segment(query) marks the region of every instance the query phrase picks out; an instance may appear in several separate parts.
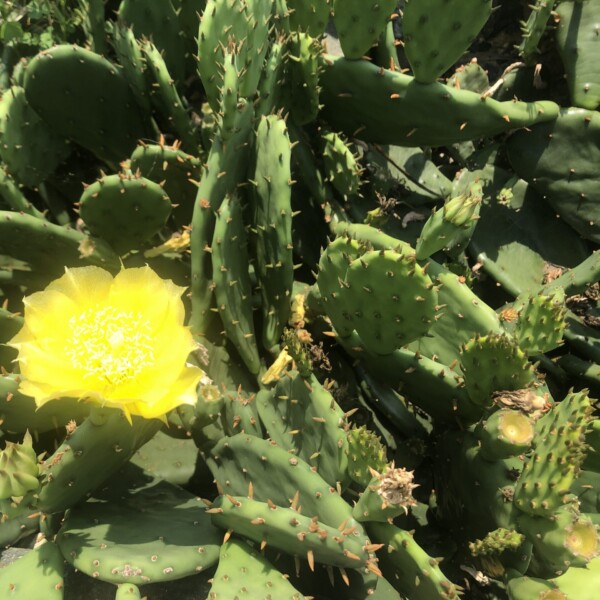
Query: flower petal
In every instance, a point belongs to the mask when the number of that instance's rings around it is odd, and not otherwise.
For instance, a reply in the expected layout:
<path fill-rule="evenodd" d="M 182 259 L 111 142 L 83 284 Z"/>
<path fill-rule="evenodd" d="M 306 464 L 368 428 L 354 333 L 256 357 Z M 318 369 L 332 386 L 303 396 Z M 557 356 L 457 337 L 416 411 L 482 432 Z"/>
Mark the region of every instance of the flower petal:
<path fill-rule="evenodd" d="M 196 390 L 197 386 L 204 374 L 202 370 L 197 367 L 185 367 L 169 390 L 154 402 L 150 403 L 146 402 L 138 402 L 127 405 L 132 414 L 136 414 L 146 418 L 157 418 L 165 414 L 171 410 L 182 404 L 196 405 L 198 399 Z"/>
<path fill-rule="evenodd" d="M 27 342 L 20 345 L 18 360 L 23 378 L 37 384 L 47 384 L 59 391 L 59 395 L 63 395 L 63 391 L 74 389 L 85 389 L 89 384 L 84 377 L 85 373 L 80 370 L 73 368 L 69 361 L 63 356 L 56 356 L 34 342 Z"/>
<path fill-rule="evenodd" d="M 63 294 L 75 302 L 80 308 L 81 312 L 90 306 L 104 302 L 107 297 L 113 281 L 112 275 L 107 271 L 99 267 L 91 266 L 85 266 L 87 267 L 65 268 L 65 274 L 58 279 L 52 282 L 47 286 L 46 291 L 56 291 Z"/>
<path fill-rule="evenodd" d="M 172 326 L 183 325 L 185 314 L 181 298 L 184 288 L 175 285 L 172 281 L 162 279 L 148 266 L 138 268 L 124 269 L 116 275 L 109 297 L 109 301 L 111 305 L 123 310 L 139 312 L 141 316 L 151 322 L 153 327 L 160 328 L 164 323 L 168 323 Z"/>
<path fill-rule="evenodd" d="M 23 299 L 25 309 L 24 314 L 26 323 L 31 335 L 38 337 L 56 337 L 57 330 L 64 330 L 68 326 L 68 322 L 70 318 L 81 310 L 77 303 L 61 292 L 54 290 L 45 290 L 30 295 Z"/>

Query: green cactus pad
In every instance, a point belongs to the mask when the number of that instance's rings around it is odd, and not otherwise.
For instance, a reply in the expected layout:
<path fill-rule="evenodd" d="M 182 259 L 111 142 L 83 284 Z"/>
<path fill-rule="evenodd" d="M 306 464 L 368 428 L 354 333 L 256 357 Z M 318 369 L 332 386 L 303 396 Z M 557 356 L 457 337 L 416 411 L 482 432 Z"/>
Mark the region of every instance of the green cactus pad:
<path fill-rule="evenodd" d="M 56 540 L 65 558 L 79 570 L 91 576 L 108 582 L 141 584 L 178 579 L 192 575 L 210 567 L 217 562 L 222 537 L 219 531 L 211 525 L 209 516 L 202 500 L 176 486 L 157 480 L 139 489 L 113 491 L 102 497 L 102 501 L 90 500 L 69 511 Z"/>
<path fill-rule="evenodd" d="M 254 393 L 249 395 L 239 389 L 234 392 L 226 392 L 223 396 L 223 407 L 220 412 L 224 431 L 226 435 L 234 435 L 238 433 L 243 433 L 261 438 L 263 437 L 263 430 L 259 418 L 257 397 Z"/>
<path fill-rule="evenodd" d="M 280 600 L 304 600 L 304 596 L 297 591 L 289 582 L 287 577 L 281 573 L 256 550 L 241 540 L 230 539 L 221 546 L 218 566 L 213 578 L 208 600 L 230 600 L 231 596 L 252 600 L 270 597 Z"/>
<path fill-rule="evenodd" d="M 197 191 L 192 220 L 191 250 L 192 292 L 192 313 L 190 321 L 194 334 L 204 334 L 209 328 L 214 317 L 210 310 L 213 299 L 210 288 L 212 279 L 212 262 L 209 250 L 214 231 L 215 214 L 224 198 L 227 194 L 232 194 L 240 183 L 246 180 L 252 124 L 253 114 L 252 105 L 241 101 L 236 108 L 235 132 L 226 142 L 219 131 L 214 137 L 206 163 L 203 168 Z"/>
<path fill-rule="evenodd" d="M 172 217 L 177 227 L 181 227 L 190 224 L 197 190 L 196 183 L 200 177 L 201 162 L 198 158 L 182 151 L 178 145 L 170 146 L 163 144 L 146 144 L 138 146 L 131 156 L 130 168 L 134 173 L 139 170 L 142 176 L 156 183 L 164 182 L 162 186 L 165 193 L 173 200 Z"/>
<path fill-rule="evenodd" d="M 171 76 L 166 63 L 156 46 L 148 41 L 141 43 L 141 48 L 149 73 L 153 79 L 150 99 L 170 128 L 182 142 L 185 149 L 196 154 L 200 143 L 199 133 L 195 128 L 183 102 L 176 88 L 175 83 Z"/>
<path fill-rule="evenodd" d="M 589 563 L 586 568 L 571 567 L 561 576 L 547 580 L 533 577 L 519 577 L 511 579 L 508 583 L 507 588 L 510 600 L 596 600 L 600 583 L 600 558 L 596 558 Z"/>
<path fill-rule="evenodd" d="M 559 3 L 556 9 L 558 25 L 556 31 L 557 46 L 564 65 L 571 98 L 573 105 L 592 110 L 596 109 L 600 103 L 600 77 L 598 73 L 596 61 L 599 49 L 598 34 L 598 20 L 600 16 L 599 6 L 595 3 L 570 0 Z M 553 6 L 554 2 L 547 1 L 547 5 Z"/>
<path fill-rule="evenodd" d="M 253 319 L 252 302 L 252 285 L 249 272 L 249 256 L 247 246 L 247 236 L 239 198 L 226 196 L 219 208 L 211 248 L 212 266 L 215 298 L 220 315 L 228 337 L 234 344 L 251 373 L 258 374 L 260 364 Z"/>
<path fill-rule="evenodd" d="M 323 164 L 325 177 L 326 181 L 330 181 L 339 193 L 344 197 L 350 196 L 357 193 L 361 182 L 360 177 L 361 169 L 357 159 L 347 144 L 340 135 L 334 132 L 324 133 L 321 137 L 323 144 Z"/>
<path fill-rule="evenodd" d="M 328 245 L 327 249 L 321 256 L 319 264 L 319 272 L 317 276 L 317 283 L 324 305 L 327 314 L 338 335 L 349 336 L 354 330 L 353 317 L 341 299 L 341 286 L 340 281 L 344 281 L 348 267 L 354 259 L 360 256 L 363 251 L 357 241 L 345 236 L 340 236 Z"/>
<path fill-rule="evenodd" d="M 374 543 L 385 544 L 378 555 L 380 567 L 385 577 L 399 592 L 412 600 L 459 600 L 459 594 L 460 588 L 447 579 L 440 569 L 438 560 L 429 556 L 417 543 L 411 534 L 389 523 L 378 523 L 374 522 L 367 525 L 368 531 Z M 396 576 L 401 573 L 401 577 Z"/>
<path fill-rule="evenodd" d="M 344 414 L 332 396 L 318 381 L 313 375 L 305 379 L 295 372 L 291 372 L 280 379 L 273 390 L 259 392 L 257 399 L 258 412 L 269 437 L 281 447 L 292 452 L 314 468 L 323 479 L 333 486 L 346 478 L 347 456 L 347 449 Z"/>
<path fill-rule="evenodd" d="M 488 90 L 490 86 L 489 78 L 486 70 L 481 67 L 474 59 L 473 61 L 457 68 L 452 76 L 448 80 L 446 84 L 452 88 L 468 90 L 477 93 L 482 94 Z"/>
<path fill-rule="evenodd" d="M 287 6 L 291 13 L 289 17 L 290 26 L 292 30 L 305 32 L 314 37 L 318 37 L 324 33 L 328 22 L 330 13 L 332 9 L 332 0 L 314 0 L 310 1 L 304 0 L 287 0 Z"/>
<path fill-rule="evenodd" d="M 530 130 L 517 132 L 508 140 L 506 146 L 509 160 L 516 173 L 531 184 L 547 201 L 558 215 L 582 236 L 595 242 L 600 243 L 600 189 L 597 165 L 600 160 L 600 114 L 596 111 L 571 108 L 561 110 L 559 117 L 548 123 L 539 124 Z"/>
<path fill-rule="evenodd" d="M 220 70 L 222 80 L 222 84 L 219 90 L 219 111 L 220 121 L 218 126 L 223 140 L 227 141 L 235 132 L 238 115 L 237 107 L 240 100 L 240 93 L 241 75 L 238 63 L 239 58 L 235 47 L 224 51 L 223 57 L 223 63 Z"/>
<path fill-rule="evenodd" d="M 120 410 L 94 408 L 91 416 L 73 430 L 55 452 L 44 460 L 41 467 L 42 485 L 39 495 L 38 506 L 39 510 L 48 514 L 64 511 L 87 497 L 128 461 L 134 453 L 158 431 L 162 423 L 157 419 L 147 419 L 133 416 L 131 424 Z"/>
<path fill-rule="evenodd" d="M 547 203 L 529 183 L 515 177 L 504 184 L 504 188 L 498 193 L 496 198 L 482 204 L 479 220 L 468 248 L 469 254 L 483 265 L 483 269 L 507 291 L 514 296 L 524 293 L 535 293 L 544 281 L 545 273 L 552 263 L 568 267 L 574 267 L 588 257 L 586 242 L 564 220 L 556 218 L 552 211 L 548 211 Z"/>
<path fill-rule="evenodd" d="M 571 485 L 576 478 L 586 454 L 585 433 L 591 420 L 591 403 L 585 391 L 577 393 L 571 392 L 560 403 L 554 404 L 552 408 L 540 421 L 533 453 L 527 460 L 515 487 L 514 503 L 521 510 L 533 516 L 551 517 L 559 507 L 575 499 L 569 495 Z"/>
<path fill-rule="evenodd" d="M 187 437 L 183 439 L 178 439 L 160 430 L 132 456 L 131 463 L 142 468 L 148 473 L 171 484 L 185 486 L 193 475 L 196 461 L 198 456 L 198 450 L 193 440 Z M 172 429 L 167 430 L 170 434 Z"/>
<path fill-rule="evenodd" d="M 0 168 L 0 206 L 5 205 L 5 207 L 17 212 L 22 212 L 29 215 L 41 218 L 45 216 L 30 202 L 14 180 L 3 168 Z"/>
<path fill-rule="evenodd" d="M 149 115 L 152 109 L 150 102 L 149 91 L 146 81 L 146 67 L 140 46 L 136 39 L 132 29 L 120 23 L 116 23 L 113 27 L 112 32 L 113 47 L 131 90 L 138 104 Z"/>
<path fill-rule="evenodd" d="M 10 565 L 0 570 L 0 595 L 7 600 L 23 600 L 42 597 L 46 600 L 62 600 L 64 591 L 63 583 L 64 559 L 56 545 L 50 542 L 46 542 L 34 550 L 29 551 L 26 555 Z"/>
<path fill-rule="evenodd" d="M 39 471 L 38 463 L 36 454 L 32 446 L 31 436 L 27 435 L 21 444 L 6 442 L 6 447 L 0 451 L 0 500 L 23 496 L 30 491 L 36 491 L 39 487 L 38 475 Z"/>
<path fill-rule="evenodd" d="M 116 595 L 115 596 L 115 600 L 142 600 L 142 596 L 140 590 L 135 584 L 129 583 L 118 584 Z"/>
<path fill-rule="evenodd" d="M 213 522 L 223 528 L 244 536 L 259 544 L 269 546 L 293 555 L 317 562 L 345 568 L 360 568 L 370 563 L 369 555 L 360 537 L 355 537 L 352 532 L 329 526 L 303 514 L 299 510 L 278 506 L 272 503 L 262 502 L 242 496 L 219 496 L 210 509 Z"/>
<path fill-rule="evenodd" d="M 365 426 L 351 428 L 347 433 L 348 447 L 348 472 L 353 481 L 365 488 L 372 480 L 370 469 L 381 472 L 386 468 L 388 462 L 387 457 L 387 449 L 382 443 L 380 438 L 373 432 L 367 429 Z"/>
<path fill-rule="evenodd" d="M 367 53 L 371 46 L 376 42 L 380 35 L 385 29 L 386 25 L 397 5 L 396 0 L 333 0 L 334 21 L 344 55 L 347 59 L 358 59 Z"/>
<path fill-rule="evenodd" d="M 6 346 L 6 343 L 12 339 L 23 326 L 23 317 L 9 311 L 0 306 L 0 366 L 8 371 L 12 368 L 14 359 L 18 356 L 16 349 Z M 0 382 L 0 407 L 2 404 L 2 399 L 1 401 L 3 386 Z M 3 429 L 5 429 L 5 424 L 3 421 Z"/>
<path fill-rule="evenodd" d="M 35 187 L 47 178 L 66 157 L 70 151 L 70 146 L 64 138 L 54 133 L 42 119 L 32 109 L 25 97 L 25 92 L 23 88 L 14 86 L 0 95 L 0 157 L 6 166 L 7 172 L 23 185 Z"/>
<path fill-rule="evenodd" d="M 437 293 L 430 278 L 422 267 L 416 263 L 414 255 L 397 253 L 392 251 L 369 251 L 351 263 L 346 274 L 346 280 L 340 288 L 341 302 L 351 314 L 354 327 L 367 347 L 378 354 L 388 354 L 425 334 L 436 316 L 437 306 Z"/>
<path fill-rule="evenodd" d="M 278 84 L 282 86 L 281 94 L 283 103 L 289 110 L 295 123 L 302 125 L 312 122 L 317 118 L 320 106 L 319 101 L 319 95 L 320 91 L 319 80 L 321 70 L 320 57 L 323 52 L 321 43 L 308 35 L 303 33 L 294 33 L 287 41 L 286 47 L 287 51 L 284 63 L 284 80 Z"/>
<path fill-rule="evenodd" d="M 238 496 L 248 495 L 250 487 L 254 498 L 262 502 L 270 501 L 275 505 L 288 508 L 292 505 L 302 506 L 302 514 L 309 517 L 317 517 L 320 522 L 335 528 L 345 523 L 344 527 L 351 528 L 356 526 L 355 535 L 365 543 L 367 539 L 362 528 L 352 517 L 352 509 L 338 493 L 304 461 L 271 442 L 243 434 L 221 439 L 212 450 L 207 462 L 223 493 Z M 273 481 L 277 481 L 277 485 L 273 485 Z"/>
<path fill-rule="evenodd" d="M 269 46 L 267 39 L 273 1 L 269 0 L 251 0 L 241 3 L 236 0 L 208 0 L 201 19 L 198 37 L 198 71 L 213 111 L 219 111 L 219 99 L 221 95 L 222 79 L 221 66 L 224 62 L 224 55 L 231 46 L 230 42 L 237 46 L 237 54 L 236 63 L 239 70 L 245 72 L 240 80 L 240 96 L 246 98 L 254 97 L 263 68 L 264 59 Z"/>
<path fill-rule="evenodd" d="M 7 500 L 0 500 L 0 545 L 4 548 L 10 545 L 15 545 L 20 540 L 39 530 L 40 526 L 39 514 L 35 505 L 35 499 L 31 493 L 23 498 L 18 498 Z"/>
<path fill-rule="evenodd" d="M 515 335 L 521 349 L 531 355 L 549 352 L 561 344 L 566 325 L 565 318 L 566 314 L 565 295 L 563 288 L 559 288 L 549 295 L 519 296 L 514 303 L 514 308 L 518 314 Z"/>
<path fill-rule="evenodd" d="M 355 359 L 363 362 L 373 376 L 397 389 L 401 388 L 406 399 L 423 410 L 438 422 L 454 422 L 458 417 L 472 423 L 481 417 L 481 409 L 470 400 L 457 370 L 443 363 L 435 361 L 409 349 L 399 349 L 390 354 L 384 355 L 371 351 L 362 345 L 362 340 L 356 333 L 346 338 L 339 339 L 346 351 Z"/>
<path fill-rule="evenodd" d="M 523 40 L 518 48 L 519 52 L 523 59 L 527 64 L 531 64 L 539 59 L 538 45 L 546 29 L 555 4 L 555 0 L 536 0 L 535 5 L 530 5 L 531 11 L 527 22 L 522 23 Z"/>
<path fill-rule="evenodd" d="M 320 82 L 322 87 L 321 100 L 323 107 L 322 115 L 332 127 L 350 136 L 380 144 L 391 144 L 403 146 L 444 146 L 463 141 L 485 137 L 555 119 L 560 108 L 552 102 L 499 102 L 489 98 L 482 100 L 480 95 L 466 90 L 456 90 L 441 83 L 421 84 L 408 75 L 379 68 L 370 62 L 343 59 L 325 55 L 325 67 Z"/>
<path fill-rule="evenodd" d="M 128 157 L 140 139 L 147 137 L 147 122 L 140 110 L 126 79 L 116 67 L 104 58 L 78 46 L 60 45 L 40 53 L 29 63 L 25 75 L 24 87 L 27 100 L 32 107 L 56 133 L 74 141 L 92 152 L 101 160 L 116 163 Z"/>
<path fill-rule="evenodd" d="M 480 183 L 476 183 L 471 186 L 468 194 L 456 196 L 450 199 L 439 209 L 433 212 L 423 227 L 421 234 L 416 246 L 416 255 L 418 260 L 424 260 L 439 250 L 458 250 L 467 244 L 473 234 L 479 215 L 482 197 L 482 187 Z"/>
<path fill-rule="evenodd" d="M 404 6 L 402 24 L 404 39 L 404 49 L 417 81 L 424 83 L 434 82 L 464 54 L 484 26 L 492 11 L 492 0 L 408 0 Z"/>
<path fill-rule="evenodd" d="M 443 307 L 439 312 L 438 316 L 430 328 L 427 336 L 418 339 L 410 345 L 410 349 L 447 365 L 456 365 L 456 361 L 460 362 L 460 347 L 476 335 L 483 335 L 503 332 L 502 326 L 495 311 L 470 288 L 464 277 L 457 275 L 431 260 L 428 272 L 438 290 L 438 304 Z"/>
<path fill-rule="evenodd" d="M 434 475 L 437 485 L 436 494 L 437 512 L 440 519 L 459 535 L 471 539 L 481 538 L 496 528 L 514 529 L 515 508 L 511 500 L 514 490 L 515 478 L 522 466 L 522 460 L 517 457 L 501 460 L 487 460 L 481 454 L 479 440 L 469 432 L 456 433 L 448 430 L 442 437 L 436 448 L 436 471 Z"/>
<path fill-rule="evenodd" d="M 79 266 L 83 264 L 92 264 L 115 270 L 119 268 L 119 258 L 106 242 L 89 238 L 80 232 L 69 227 L 63 227 L 33 216 L 9 211 L 0 211 L 0 255 L 4 255 L 25 261 L 36 270 L 41 282 L 50 280 L 61 275 L 65 266 Z"/>
<path fill-rule="evenodd" d="M 117 13 L 119 20 L 131 28 L 136 38 L 139 39 L 143 37 L 151 39 L 158 49 L 162 52 L 169 70 L 178 82 L 184 80 L 184 66 L 185 40 L 181 34 L 179 21 L 174 5 L 170 0 L 159 2 L 149 2 L 145 0 L 122 0 Z"/>
<path fill-rule="evenodd" d="M 502 334 L 483 336 L 477 336 L 463 346 L 461 357 L 466 389 L 472 401 L 480 406 L 491 406 L 493 392 L 519 390 L 533 385 L 536 381 L 534 369 L 523 352 L 512 338 Z"/>
<path fill-rule="evenodd" d="M 80 214 L 92 234 L 106 240 L 120 255 L 138 247 L 148 240 L 164 226 L 171 212 L 171 202 L 161 186 L 141 176 L 122 173 L 104 177 L 86 188 L 80 199 Z"/>
<path fill-rule="evenodd" d="M 518 530 L 526 534 L 533 545 L 533 550 L 536 561 L 535 568 L 536 574 L 545 577 L 550 577 L 563 574 L 569 567 L 584 567 L 594 558 L 600 554 L 600 540 L 597 527 L 590 519 L 579 514 L 570 508 L 560 509 L 549 517 L 538 517 L 522 514 L 517 521 Z"/>
<path fill-rule="evenodd" d="M 285 91 L 281 87 L 284 75 L 284 68 L 286 60 L 285 51 L 286 47 L 283 41 L 278 41 L 271 44 L 270 48 L 265 61 L 264 72 L 259 82 L 259 86 L 257 92 L 258 97 L 255 103 L 255 111 L 257 116 L 265 116 L 275 113 L 282 108 L 282 95 Z"/>
<path fill-rule="evenodd" d="M 255 270 L 260 284 L 262 302 L 261 307 L 264 321 L 262 339 L 266 348 L 270 348 L 278 342 L 289 317 L 291 308 L 291 295 L 293 280 L 292 234 L 291 188 L 291 146 L 285 122 L 280 116 L 271 115 L 262 118 L 257 129 L 256 150 L 254 224 L 257 230 Z"/>

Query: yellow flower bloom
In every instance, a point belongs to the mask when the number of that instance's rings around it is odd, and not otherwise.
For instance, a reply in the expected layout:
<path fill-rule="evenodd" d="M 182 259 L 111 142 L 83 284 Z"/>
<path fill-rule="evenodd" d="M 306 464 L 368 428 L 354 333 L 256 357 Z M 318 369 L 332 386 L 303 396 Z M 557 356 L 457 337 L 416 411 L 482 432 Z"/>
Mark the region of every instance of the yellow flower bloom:
<path fill-rule="evenodd" d="M 197 400 L 196 387 L 206 375 L 199 367 L 185 365 L 188 356 L 196 347 L 189 329 L 184 326 L 184 308 L 180 297 L 185 289 L 158 277 L 149 267 L 123 269 L 114 277 L 103 269 L 91 266 L 70 269 L 46 288 L 25 298 L 24 327 L 8 344 L 18 350 L 18 361 L 23 379 L 18 391 L 34 398 L 38 407 L 51 400 L 63 397 L 72 397 L 123 410 L 127 417 L 137 415 L 147 418 L 159 418 L 180 404 L 195 404 Z"/>

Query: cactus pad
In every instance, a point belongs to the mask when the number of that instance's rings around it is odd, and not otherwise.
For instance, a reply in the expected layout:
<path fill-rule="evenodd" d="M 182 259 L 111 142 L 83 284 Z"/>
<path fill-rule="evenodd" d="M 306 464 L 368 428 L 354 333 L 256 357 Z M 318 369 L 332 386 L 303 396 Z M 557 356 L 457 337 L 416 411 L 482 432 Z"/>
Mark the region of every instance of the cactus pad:
<path fill-rule="evenodd" d="M 101 501 L 91 500 L 70 511 L 57 537 L 57 542 L 63 554 L 78 570 L 104 581 L 140 584 L 177 579 L 191 575 L 210 567 L 217 561 L 222 538 L 219 532 L 212 526 L 204 504 L 201 500 L 178 487 L 162 481 L 154 481 L 151 485 L 147 484 L 140 489 L 116 490 L 119 486 L 109 486 L 113 489 Z"/>
<path fill-rule="evenodd" d="M 477 36 L 491 14 L 492 0 L 408 0 L 404 8 L 402 23 L 404 38 L 404 48 L 416 80 L 422 83 L 430 83 L 435 81 L 462 56 Z"/>
<path fill-rule="evenodd" d="M 380 472 L 384 471 L 387 466 L 387 449 L 382 443 L 380 438 L 373 432 L 368 430 L 364 425 L 360 427 L 354 427 L 348 431 L 348 469 L 350 477 L 357 483 L 365 488 L 372 481 L 371 469 Z"/>
<path fill-rule="evenodd" d="M 23 444 L 7 442 L 5 448 L 0 453 L 0 500 L 4 500 L 13 497 L 22 497 L 29 491 L 36 491 L 39 486 L 38 476 L 39 470 L 37 458 L 34 450 L 32 444 L 31 436 L 26 435 Z"/>
<path fill-rule="evenodd" d="M 70 151 L 70 147 L 67 141 L 59 135 L 55 134 L 43 120 L 32 109 L 25 97 L 25 92 L 23 88 L 14 85 L 0 96 L 0 157 L 5 164 L 9 173 L 19 182 L 30 187 L 34 187 L 46 179 L 66 157 Z"/>
<path fill-rule="evenodd" d="M 10 565 L 0 570 L 0 595 L 6 599 L 21 599 L 41 597 L 48 600 L 62 600 L 64 591 L 63 587 L 64 559 L 56 545 L 50 542 L 46 542 L 34 550 L 30 551 L 24 556 Z"/>
<path fill-rule="evenodd" d="M 565 320 L 566 313 L 564 289 L 558 288 L 550 295 L 540 295 L 520 297 L 515 301 L 515 308 L 518 313 L 517 325 L 515 335 L 521 349 L 531 355 L 548 352 L 560 345 L 566 325 Z"/>
<path fill-rule="evenodd" d="M 280 600 L 304 600 L 304 596 L 295 590 L 286 577 L 272 565 L 256 550 L 241 540 L 230 539 L 221 546 L 218 567 L 213 577 L 212 585 L 207 600 L 228 600 L 232 597 L 243 598 L 258 598 L 271 596 Z"/>
<path fill-rule="evenodd" d="M 105 240 L 120 254 L 138 247 L 152 237 L 166 223 L 171 211 L 171 203 L 161 186 L 141 176 L 122 173 L 104 177 L 86 188 L 80 199 L 80 215 L 92 233 Z"/>
<path fill-rule="evenodd" d="M 357 332 L 367 347 L 378 354 L 388 354 L 425 334 L 436 317 L 437 293 L 430 278 L 422 267 L 416 263 L 414 255 L 397 253 L 393 251 L 368 251 L 349 265 L 344 284 L 339 288 L 342 303 L 352 315 L 352 321 Z"/>
<path fill-rule="evenodd" d="M 497 335 L 477 336 L 463 346 L 461 357 L 466 389 L 472 401 L 481 406 L 492 406 L 492 393 L 505 390 L 510 391 L 523 389 L 532 385 L 536 380 L 534 369 L 523 352 L 511 338 L 502 334 Z"/>
<path fill-rule="evenodd" d="M 396 0 L 333 0 L 334 21 L 344 55 L 350 59 L 359 59 L 368 52 L 370 48 L 384 31 L 387 23 L 397 5 Z"/>
<path fill-rule="evenodd" d="M 218 308 L 224 326 L 228 336 L 238 350 L 250 372 L 255 374 L 259 372 L 260 363 L 253 320 L 253 313 L 251 304 L 252 288 L 248 267 L 249 263 L 246 232 L 243 220 L 242 209 L 239 198 L 226 196 L 218 212 L 212 244 L 212 256 L 214 291 Z"/>
<path fill-rule="evenodd" d="M 32 107 L 56 133 L 72 140 L 91 151 L 102 160 L 116 163 L 127 158 L 141 138 L 147 137 L 147 123 L 123 74 L 112 64 L 101 56 L 77 46 L 60 45 L 40 53 L 29 63 L 25 75 L 24 87 L 27 100 Z"/>
<path fill-rule="evenodd" d="M 585 433 L 591 418 L 591 403 L 584 390 L 578 393 L 571 392 L 567 397 L 553 407 L 540 421 L 540 428 L 537 433 L 534 451 L 526 462 L 515 488 L 514 503 L 521 510 L 533 516 L 550 516 L 560 507 L 569 502 L 574 501 L 574 497 L 569 495 L 571 485 L 576 478 L 586 454 Z"/>

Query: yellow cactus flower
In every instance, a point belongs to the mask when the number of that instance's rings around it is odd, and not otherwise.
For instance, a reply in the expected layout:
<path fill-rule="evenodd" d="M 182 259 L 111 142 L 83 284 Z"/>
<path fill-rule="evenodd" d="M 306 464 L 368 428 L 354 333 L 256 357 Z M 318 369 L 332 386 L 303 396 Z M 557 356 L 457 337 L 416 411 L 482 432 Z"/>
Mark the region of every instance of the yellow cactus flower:
<path fill-rule="evenodd" d="M 17 349 L 22 381 L 18 391 L 34 398 L 38 408 L 49 401 L 63 397 L 72 397 L 123 410 L 129 420 L 133 414 L 148 418 L 160 418 L 180 404 L 194 405 L 197 400 L 196 389 L 200 381 L 208 381 L 202 369 L 185 364 L 188 356 L 196 347 L 189 328 L 184 326 L 184 308 L 180 297 L 185 289 L 159 277 L 148 267 L 123 269 L 114 277 L 101 267 L 68 268 L 63 276 L 49 284 L 45 290 L 34 293 L 24 299 L 24 327 L 8 344 Z"/>

